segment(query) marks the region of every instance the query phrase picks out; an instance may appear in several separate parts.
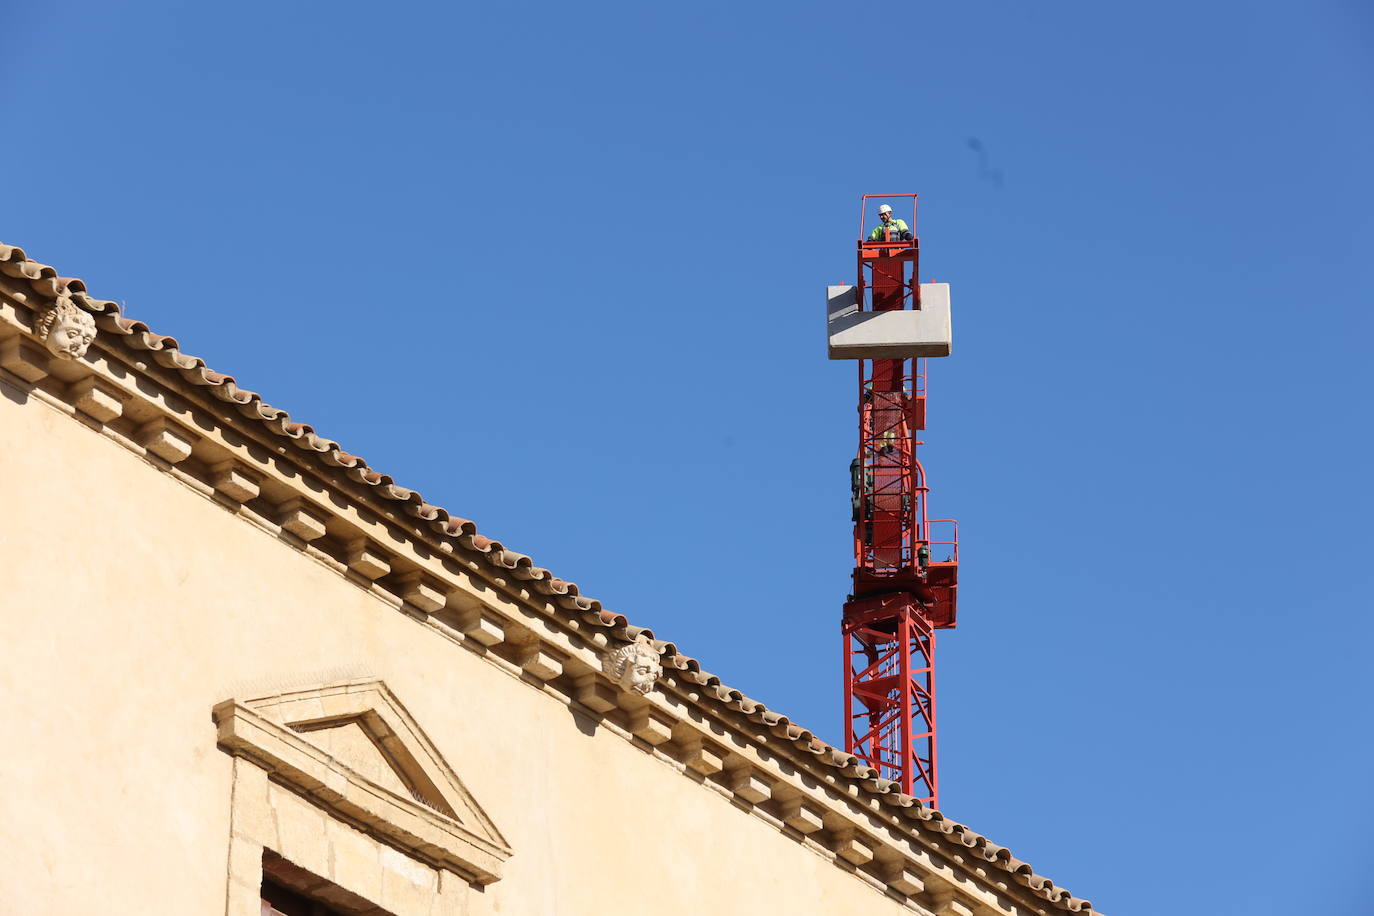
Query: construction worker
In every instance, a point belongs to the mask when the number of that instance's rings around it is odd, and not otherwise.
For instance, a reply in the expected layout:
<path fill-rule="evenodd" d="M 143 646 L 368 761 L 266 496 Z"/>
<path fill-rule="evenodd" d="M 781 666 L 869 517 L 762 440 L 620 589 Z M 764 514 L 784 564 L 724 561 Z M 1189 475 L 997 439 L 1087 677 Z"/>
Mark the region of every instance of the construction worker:
<path fill-rule="evenodd" d="M 873 230 L 869 237 L 868 241 L 910 241 L 913 237 L 908 227 L 903 220 L 892 218 L 892 208 L 886 204 L 882 204 L 878 209 L 880 225 Z"/>

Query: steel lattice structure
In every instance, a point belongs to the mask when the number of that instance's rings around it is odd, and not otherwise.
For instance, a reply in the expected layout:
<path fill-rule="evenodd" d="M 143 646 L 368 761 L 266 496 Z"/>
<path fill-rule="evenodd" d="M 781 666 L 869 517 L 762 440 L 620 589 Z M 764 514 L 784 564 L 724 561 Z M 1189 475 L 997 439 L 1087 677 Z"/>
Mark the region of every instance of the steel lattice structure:
<path fill-rule="evenodd" d="M 955 626 L 958 559 L 957 524 L 927 517 L 928 486 L 917 454 L 918 434 L 925 428 L 927 391 L 925 358 L 859 358 L 859 449 L 851 468 L 855 564 L 852 592 L 842 615 L 846 749 L 928 805 L 938 805 L 937 735 L 935 693 L 935 630 Z M 915 194 L 863 196 L 854 304 L 860 313 L 922 309 Z M 911 200 L 910 240 L 896 239 L 890 231 L 878 240 L 864 239 L 864 213 L 870 201 L 883 198 Z M 932 550 L 946 556 L 934 560 Z"/>

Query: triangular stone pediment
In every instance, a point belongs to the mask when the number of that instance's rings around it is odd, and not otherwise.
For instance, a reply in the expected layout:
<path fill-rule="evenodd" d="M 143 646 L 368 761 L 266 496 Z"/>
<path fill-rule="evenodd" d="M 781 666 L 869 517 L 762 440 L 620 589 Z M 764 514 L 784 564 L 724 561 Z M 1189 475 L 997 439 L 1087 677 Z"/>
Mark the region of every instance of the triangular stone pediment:
<path fill-rule="evenodd" d="M 413 798 L 467 825 L 485 819 L 466 790 L 413 719 L 382 681 L 372 679 L 344 682 L 246 701 L 245 705 L 297 733 L 365 778 Z"/>
<path fill-rule="evenodd" d="M 422 810 L 433 829 L 421 846 L 444 853 L 439 863 L 483 884 L 498 878 L 500 863 L 511 854 L 505 839 L 406 709 L 381 679 L 341 681 L 307 689 L 244 700 L 229 700 L 214 707 L 220 744 L 267 767 L 277 779 L 293 785 L 322 806 L 370 824 L 382 833 L 411 844 L 411 829 L 389 829 L 399 822 L 414 823 L 403 815 Z"/>
<path fill-rule="evenodd" d="M 359 716 L 308 729 L 296 728 L 297 732 L 305 732 L 308 740 L 364 777 L 397 793 L 409 794 L 433 808 L 451 816 L 453 812 L 438 793 L 414 778 L 414 768 L 388 754 L 376 736 L 376 730 L 366 716 Z"/>

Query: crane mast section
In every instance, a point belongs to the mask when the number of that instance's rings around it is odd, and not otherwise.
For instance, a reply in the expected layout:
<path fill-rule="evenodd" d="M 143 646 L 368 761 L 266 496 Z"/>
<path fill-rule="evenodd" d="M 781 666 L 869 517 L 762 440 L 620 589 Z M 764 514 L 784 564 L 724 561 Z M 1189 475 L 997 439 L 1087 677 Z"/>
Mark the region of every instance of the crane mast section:
<path fill-rule="evenodd" d="M 858 361 L 858 451 L 850 466 L 855 564 L 850 596 L 843 613 L 846 749 L 928 805 L 938 805 L 935 700 L 935 630 L 956 624 L 958 551 L 957 525 L 953 520 L 928 518 L 929 487 L 916 451 L 926 424 L 927 358 L 949 356 L 952 343 L 949 285 L 919 282 L 919 245 L 915 237 L 915 195 L 889 195 L 911 199 L 910 230 L 888 212 L 871 236 L 860 235 L 856 284 L 827 287 L 828 357 Z"/>

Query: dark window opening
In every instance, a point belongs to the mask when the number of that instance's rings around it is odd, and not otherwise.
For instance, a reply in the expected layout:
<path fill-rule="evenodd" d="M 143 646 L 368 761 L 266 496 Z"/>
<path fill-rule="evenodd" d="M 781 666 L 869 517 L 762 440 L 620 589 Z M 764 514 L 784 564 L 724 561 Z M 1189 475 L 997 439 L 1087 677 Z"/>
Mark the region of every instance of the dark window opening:
<path fill-rule="evenodd" d="M 303 869 L 270 850 L 264 850 L 262 861 L 263 875 L 261 886 L 261 916 L 395 916 L 374 903 L 347 891 L 330 881 Z"/>
<path fill-rule="evenodd" d="M 333 909 L 315 900 L 309 898 L 274 881 L 269 877 L 264 877 L 261 893 L 261 916 L 344 916 L 343 911 Z"/>

